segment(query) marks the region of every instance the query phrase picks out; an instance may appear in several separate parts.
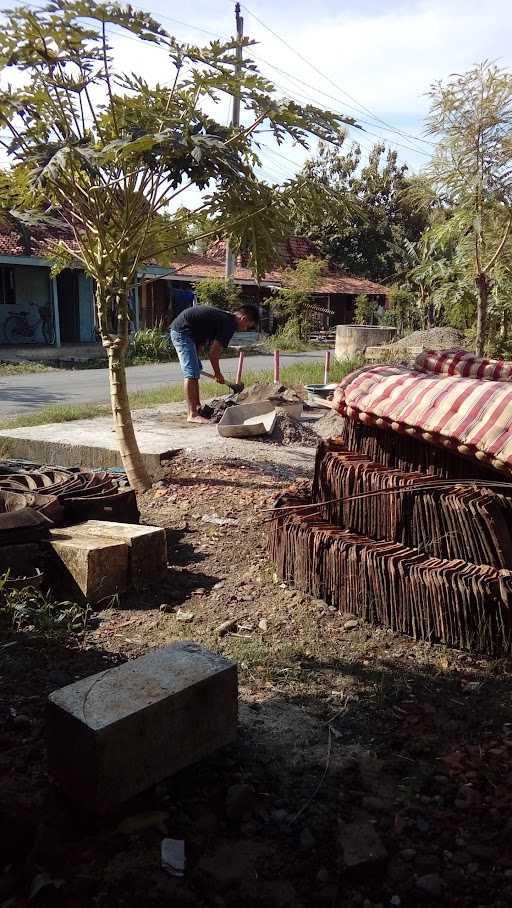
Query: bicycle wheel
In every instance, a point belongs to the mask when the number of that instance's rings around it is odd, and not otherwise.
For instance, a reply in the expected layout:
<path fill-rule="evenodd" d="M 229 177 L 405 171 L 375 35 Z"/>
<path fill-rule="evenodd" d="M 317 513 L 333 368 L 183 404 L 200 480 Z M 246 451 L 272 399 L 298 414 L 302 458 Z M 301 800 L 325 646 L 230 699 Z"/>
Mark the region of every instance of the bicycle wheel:
<path fill-rule="evenodd" d="M 31 336 L 31 331 L 26 319 L 18 315 L 11 315 L 6 321 L 4 325 L 4 337 L 7 344 L 14 344 L 22 342 Z"/>

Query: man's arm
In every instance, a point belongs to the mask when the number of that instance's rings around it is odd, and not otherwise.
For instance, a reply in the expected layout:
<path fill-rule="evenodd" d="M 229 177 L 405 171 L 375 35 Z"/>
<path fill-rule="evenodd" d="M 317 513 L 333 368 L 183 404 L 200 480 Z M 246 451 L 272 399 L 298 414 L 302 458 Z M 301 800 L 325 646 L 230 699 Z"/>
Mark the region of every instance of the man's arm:
<path fill-rule="evenodd" d="M 217 381 L 221 384 L 225 384 L 225 380 L 220 369 L 219 362 L 220 355 L 223 350 L 223 344 L 218 340 L 214 340 L 210 346 L 209 355 L 210 362 Z"/>

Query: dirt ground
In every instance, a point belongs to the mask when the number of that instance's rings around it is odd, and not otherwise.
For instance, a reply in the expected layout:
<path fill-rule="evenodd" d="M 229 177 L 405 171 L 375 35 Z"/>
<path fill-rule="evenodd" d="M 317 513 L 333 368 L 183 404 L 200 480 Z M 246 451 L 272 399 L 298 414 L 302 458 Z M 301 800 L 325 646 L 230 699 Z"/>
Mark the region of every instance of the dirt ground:
<path fill-rule="evenodd" d="M 265 509 L 298 471 L 282 462 L 274 470 L 269 448 L 262 464 L 226 460 L 216 463 L 180 455 L 170 463 L 164 480 L 139 499 L 144 522 L 167 528 L 170 566 L 166 583 L 142 595 L 110 603 L 80 638 L 43 643 L 29 634 L 7 634 L 0 639 L 0 829 L 0 866 L 11 866 L 0 878 L 0 907 L 29 906 L 176 906 L 180 908 L 335 908 L 432 905 L 508 907 L 512 902 L 512 729 L 510 665 L 423 643 L 363 624 L 279 582 L 265 550 Z M 71 807 L 49 782 L 45 771 L 44 703 L 51 689 L 178 639 L 194 639 L 238 661 L 240 686 L 240 727 L 237 743 L 162 783 L 105 820 L 95 821 Z M 187 866 L 184 880 L 171 878 L 159 868 L 162 835 L 185 840 Z M 347 837 L 361 859 L 347 870 L 343 858 Z M 215 629 L 228 618 L 238 618 L 234 632 L 219 639 Z M 380 855 L 368 846 L 368 824 L 379 838 Z M 236 522 L 220 526 L 202 520 L 213 515 Z M 188 622 L 177 619 L 178 608 L 194 616 Z"/>

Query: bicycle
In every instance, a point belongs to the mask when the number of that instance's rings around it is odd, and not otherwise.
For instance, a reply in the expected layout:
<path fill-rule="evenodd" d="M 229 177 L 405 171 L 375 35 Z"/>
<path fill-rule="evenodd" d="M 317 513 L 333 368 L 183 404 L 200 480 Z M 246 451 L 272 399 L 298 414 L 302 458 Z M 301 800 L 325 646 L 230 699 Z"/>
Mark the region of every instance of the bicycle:
<path fill-rule="evenodd" d="M 21 343 L 36 336 L 40 327 L 42 337 L 45 343 L 50 345 L 55 342 L 55 332 L 50 305 L 39 305 L 35 303 L 28 303 L 32 310 L 32 315 L 34 315 L 33 309 L 37 309 L 38 314 L 35 318 L 29 319 L 29 312 L 25 311 L 15 312 L 11 311 L 5 322 L 3 329 L 4 339 L 7 344 L 12 344 Z"/>

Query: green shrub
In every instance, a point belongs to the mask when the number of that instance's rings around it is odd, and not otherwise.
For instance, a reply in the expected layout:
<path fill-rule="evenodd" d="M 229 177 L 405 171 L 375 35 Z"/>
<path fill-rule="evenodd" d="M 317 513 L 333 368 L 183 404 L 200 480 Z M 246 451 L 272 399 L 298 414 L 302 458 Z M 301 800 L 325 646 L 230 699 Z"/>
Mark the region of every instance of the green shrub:
<path fill-rule="evenodd" d="M 277 332 L 266 339 L 264 346 L 269 350 L 276 350 L 300 352 L 309 349 L 311 345 L 304 341 L 301 335 L 301 326 L 297 317 L 291 316 L 281 328 Z"/>
<path fill-rule="evenodd" d="M 130 363 L 137 362 L 164 362 L 175 359 L 175 355 L 174 350 L 169 340 L 168 333 L 161 328 L 156 327 L 154 328 L 145 328 L 137 331 L 131 336 L 128 353 L 128 360 Z"/>
<path fill-rule="evenodd" d="M 378 303 L 376 299 L 363 294 L 356 296 L 355 307 L 355 311 L 354 316 L 356 325 L 376 325 L 378 322 Z"/>
<path fill-rule="evenodd" d="M 203 279 L 195 284 L 195 290 L 197 298 L 199 304 L 216 307 L 222 309 L 234 311 L 241 305 L 241 291 L 240 287 L 230 280 L 226 282 L 219 279 Z"/>

